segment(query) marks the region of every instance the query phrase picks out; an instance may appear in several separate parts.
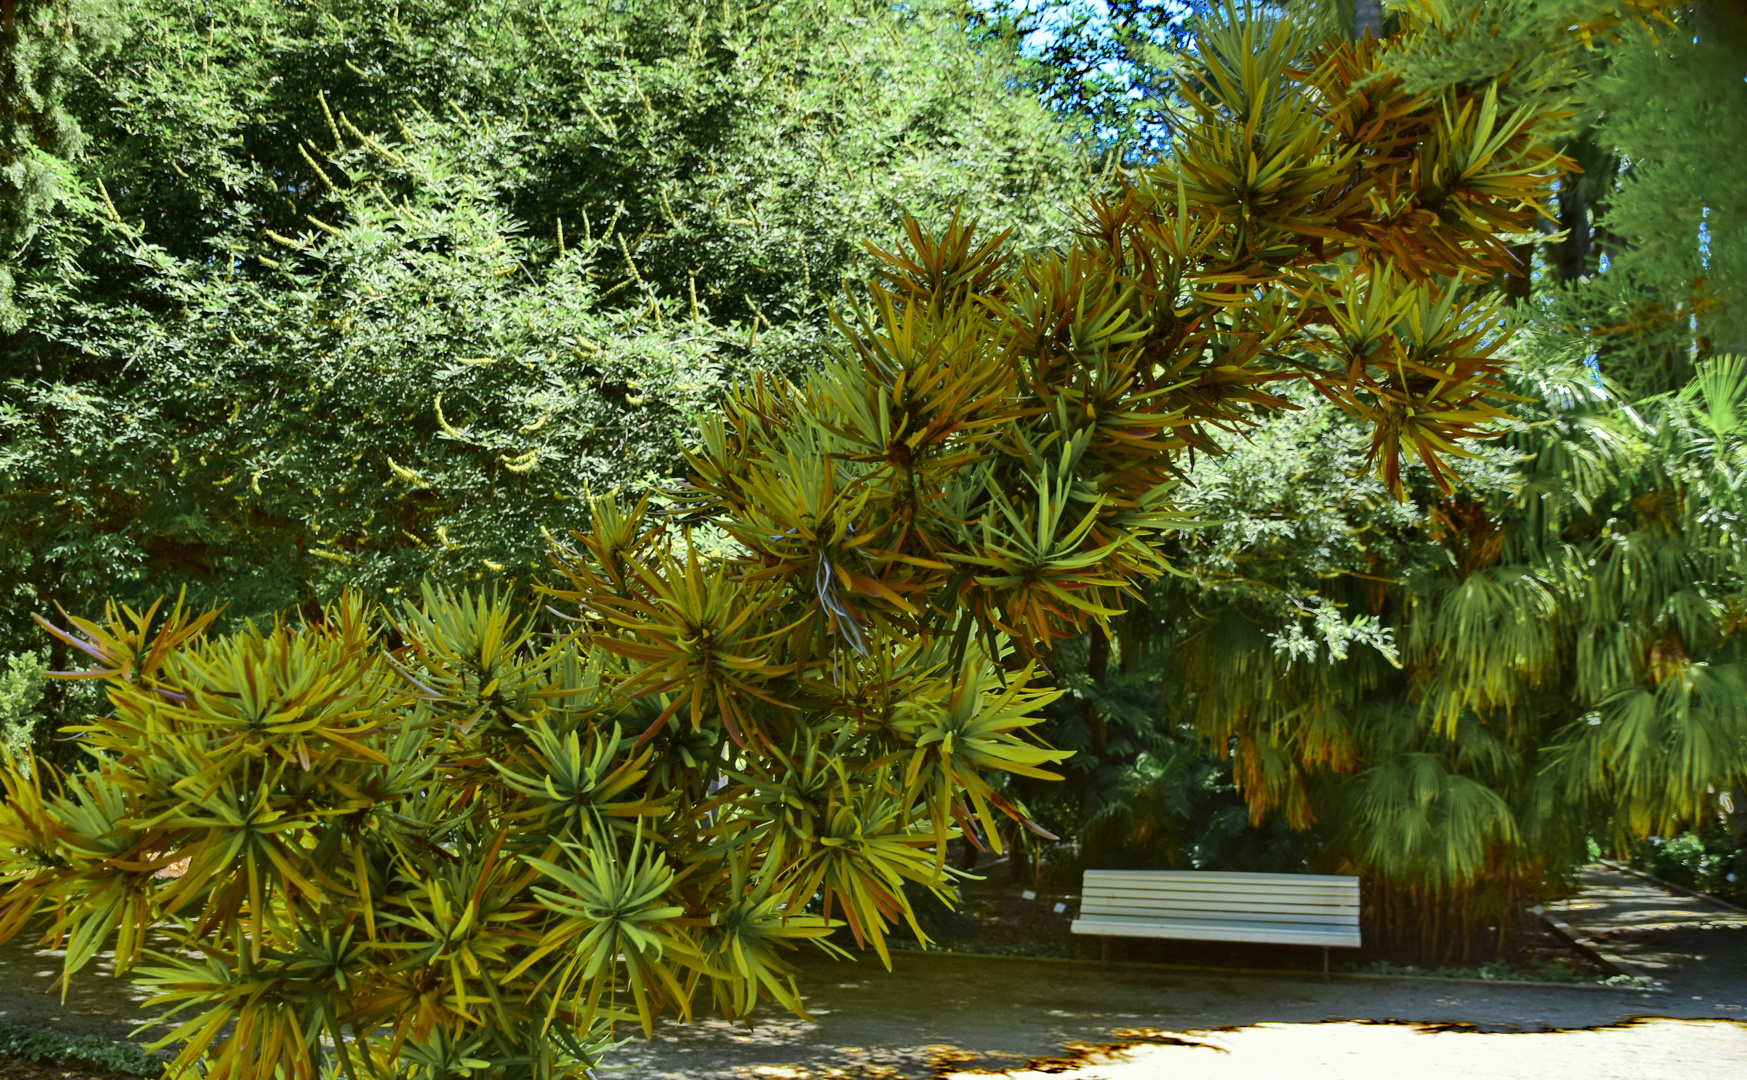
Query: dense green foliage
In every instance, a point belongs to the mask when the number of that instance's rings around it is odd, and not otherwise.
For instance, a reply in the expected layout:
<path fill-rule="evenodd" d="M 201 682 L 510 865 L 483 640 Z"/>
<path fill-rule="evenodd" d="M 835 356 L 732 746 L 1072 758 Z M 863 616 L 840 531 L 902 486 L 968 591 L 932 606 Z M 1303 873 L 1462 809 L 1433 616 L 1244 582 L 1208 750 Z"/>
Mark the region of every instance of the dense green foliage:
<path fill-rule="evenodd" d="M 1747 140 L 1747 20 L 1738 9 L 1719 3 L 1696 5 L 1680 14 L 1677 28 L 1637 32 L 1595 81 L 1595 124 L 1588 140 L 1609 158 L 1607 182 L 1588 192 L 1594 198 L 1595 226 L 1591 250 L 1582 254 L 1582 268 L 1593 280 L 1578 283 L 1561 310 L 1596 337 L 1601 369 L 1636 396 L 1675 390 L 1692 377 L 1695 361 L 1717 353 L 1747 352 L 1747 172 L 1734 154 L 1716 152 Z"/>
<path fill-rule="evenodd" d="M 66 113 L 84 129 L 85 153 L 61 159 L 62 201 L 12 267 L 28 317 L 0 342 L 0 651 L 40 648 L 25 614 L 57 604 L 88 611 L 104 595 L 138 603 L 188 586 L 193 603 L 226 603 L 231 619 L 321 603 L 347 582 L 377 597 L 413 589 L 424 574 L 454 583 L 503 574 L 523 581 L 553 535 L 576 523 L 585 491 L 650 485 L 674 475 L 681 435 L 733 374 L 802 371 L 820 356 L 826 297 L 867 266 L 863 235 L 889 242 L 904 211 L 936 224 L 958 207 L 1012 221 L 1028 250 L 1062 240 L 1068 207 L 1094 180 L 1045 110 L 1010 81 L 1010 56 L 970 49 L 947 13 L 851 0 L 793 6 L 319 2 L 310 4 L 153 2 L 115 6 L 119 44 L 56 84 Z"/>
<path fill-rule="evenodd" d="M 1501 77 L 1506 100 L 1563 100 L 1568 110 L 1565 150 L 1582 168 L 1561 183 L 1558 219 L 1541 223 L 1547 240 L 1526 236 L 1518 252 L 1544 278 L 1541 302 L 1560 331 L 1590 338 L 1600 369 L 1633 399 L 1686 385 L 1703 356 L 1747 350 L 1747 172 L 1729 152 L 1747 133 L 1747 16 L 1727 2 L 1631 4 L 1608 0 L 1428 0 L 1422 6 L 1444 18 L 1493 27 L 1488 34 L 1424 38 L 1398 65 L 1413 86 L 1433 89 Z"/>
<path fill-rule="evenodd" d="M 69 183 L 68 160 L 80 152 L 85 139 L 81 128 L 61 99 L 81 53 L 93 54 L 99 51 L 89 8 L 78 0 L 8 0 L 0 14 L 0 101 L 6 104 L 0 112 L 0 331 L 16 330 L 25 317 L 15 292 L 14 271 L 65 194 Z"/>
<path fill-rule="evenodd" d="M 1740 905 L 1747 899 L 1747 836 L 1740 827 L 1740 818 L 1731 821 L 1706 822 L 1699 828 L 1668 838 L 1653 835 L 1632 849 L 1630 864 L 1679 887 L 1700 890 Z"/>
<path fill-rule="evenodd" d="M 16 757 L 24 757 L 31 748 L 42 741 L 38 730 L 46 719 L 41 708 L 47 676 L 48 666 L 46 653 L 26 653 L 6 656 L 4 667 L 0 669 L 0 745 Z"/>
<path fill-rule="evenodd" d="M 1668 10 L 1669 18 L 1702 28 L 1690 83 L 1659 67 L 1684 51 L 1608 5 L 1428 5 L 1451 25 L 1500 25 L 1499 34 L 1410 34 L 1389 44 L 1387 63 L 1413 86 L 1442 91 L 1503 75 L 1502 100 L 1564 101 L 1573 112 L 1550 133 L 1587 155 L 1573 133 L 1599 113 L 1601 132 L 1687 132 L 1676 155 L 1652 155 L 1616 187 L 1605 221 L 1624 222 L 1630 206 L 1693 215 L 1616 237 L 1612 262 L 1585 281 L 1495 279 L 1476 287 L 1510 296 L 1533 332 L 1513 346 L 1512 403 L 1491 447 L 1465 465 L 1460 493 L 1444 496 L 1417 473 L 1399 503 L 1364 472 L 1355 430 L 1332 408 L 1299 398 L 1306 411 L 1272 421 L 1189 469 L 1184 511 L 1217 524 L 1182 533 L 1172 563 L 1190 577 L 1166 579 L 1105 643 L 1096 636 L 1058 658 L 1073 698 L 1054 705 L 1043 736 L 1079 753 L 1067 763 L 1071 788 L 1054 800 L 1027 784 L 1052 826 L 1076 838 L 1067 866 L 1131 864 L 1273 869 L 1282 863 L 1368 878 L 1367 941 L 1404 957 L 1472 959 L 1528 904 L 1562 888 L 1594 837 L 1620 851 L 1640 837 L 1698 826 L 1714 848 L 1718 814 L 1747 777 L 1747 672 L 1742 658 L 1741 417 L 1747 410 L 1742 364 L 1706 336 L 1738 316 L 1727 266 L 1742 248 L 1736 232 L 1712 233 L 1703 318 L 1670 321 L 1671 336 L 1616 345 L 1600 301 L 1686 295 L 1694 279 L 1702 208 L 1743 181 L 1743 169 L 1687 164 L 1715 148 L 1708 137 L 1671 126 L 1668 93 L 1717 92 L 1678 120 L 1697 125 L 1740 95 L 1739 73 L 1723 86 L 1707 9 Z M 1257 832 L 1230 831 L 1232 782 L 1246 797 Z M 1634 96 L 1632 80 L 1662 80 L 1680 89 Z M 1566 27 L 1588 25 L 1594 50 Z M 1644 266 L 1673 266 L 1658 283 Z M 1210 759 L 1186 753 L 1198 738 Z"/>
<path fill-rule="evenodd" d="M 1035 730 L 1067 754 L 1065 784 L 1019 773 L 984 786 L 1072 838 L 1063 864 L 1340 869 L 1369 878 L 1371 940 L 1405 955 L 1462 957 L 1585 858 L 1588 836 L 1619 846 L 1696 823 L 1715 848 L 1722 797 L 1747 782 L 1740 486 L 1747 231 L 1747 173 L 1714 152 L 1747 139 L 1742 30 L 1726 7 L 1580 0 L 1426 0 L 1389 11 L 1344 2 L 1289 5 L 1300 27 L 1385 30 L 1378 50 L 1310 55 L 1311 34 L 1191 43 L 1172 4 L 796 5 L 456 3 L 18 0 L 0 39 L 8 112 L 0 143 L 0 728 L 16 753 L 96 702 L 93 685 L 44 684 L 69 651 L 30 629 L 26 612 L 178 591 L 239 618 L 301 608 L 313 626 L 344 584 L 376 600 L 415 593 L 421 577 L 525 597 L 554 540 L 589 521 L 592 496 L 624 486 L 686 511 L 702 567 L 750 550 L 764 563 L 727 610 L 768 588 L 805 595 L 820 639 L 693 696 L 690 715 L 720 715 L 711 745 L 801 728 L 722 704 L 741 683 L 762 693 L 848 641 L 979 632 L 985 659 L 1013 669 L 1034 653 L 1061 692 Z M 950 513 L 936 513 L 875 421 L 909 390 L 889 373 L 967 342 L 1042 356 L 1035 414 L 1009 413 L 1021 390 L 966 390 L 1000 366 L 952 368 L 892 430 L 925 433 Z M 647 632 L 679 562 L 632 586 L 604 571 L 566 593 L 625 637 Z M 1023 826 L 948 804 L 949 781 L 887 824 L 1023 839 Z M 878 894 L 870 931 L 946 880 L 930 869 Z M 1012 227 L 1010 264 L 947 222 L 958 211 Z M 650 671 L 678 661 L 625 652 L 627 695 L 674 692 Z M 1550 144 L 1582 168 L 1560 181 L 1556 223 L 1528 209 L 1555 168 Z M 1076 448 L 1072 407 L 1090 408 L 1119 451 Z M 1508 329 L 1534 328 L 1510 350 L 1512 403 L 1490 396 Z M 1027 333 L 996 332 L 954 305 L 968 296 Z M 1126 333 L 1155 365 L 1103 367 Z M 695 771 L 709 752 L 676 736 L 660 750 Z M 874 267 L 887 277 L 843 306 L 839 284 Z M 1178 572 L 1145 587 L 1146 608 L 1110 617 L 1166 561 Z M 836 732 L 844 717 L 808 698 L 810 732 Z M 669 492 L 687 451 L 704 495 Z M 1312 90 L 1252 92 L 1253 69 Z M 1469 434 L 1498 436 L 1450 480 Z M 1286 374 L 1308 375 L 1326 395 L 1268 386 Z M 1083 236 L 1065 208 L 1096 189 Z M 814 767 L 776 737 L 780 769 Z M 863 235 L 906 254 L 896 263 L 861 247 Z M 1114 161 L 1153 166 L 1119 186 Z M 972 445 L 985 472 L 958 477 Z"/>
<path fill-rule="evenodd" d="M 39 757 L 7 772 L 0 818 L 0 941 L 47 917 L 71 978 L 113 937 L 117 965 L 188 1011 L 175 1073 L 310 1080 L 329 1067 L 441 1080 L 473 1074 L 541 1080 L 584 1073 L 619 1021 L 689 1014 L 700 989 L 731 1019 L 767 998 L 801 1011 L 780 947 L 829 935 L 834 917 L 879 953 L 894 922 L 926 939 L 910 908 L 914 888 L 945 894 L 947 844 L 958 835 L 1001 849 L 1002 819 L 1037 828 L 1001 788 L 1011 776 L 1043 781 L 1067 751 L 1037 744 L 1055 646 L 1117 619 L 1146 584 L 1166 576 L 1188 460 L 1292 404 L 1293 387 L 1310 387 L 1358 421 L 1366 469 L 1390 496 L 1423 479 L 1445 494 L 1467 441 L 1492 419 L 1508 333 L 1495 302 L 1458 287 L 1506 268 L 1498 236 L 1531 220 L 1557 166 L 1534 109 L 1500 110 L 1489 91 L 1408 95 L 1371 43 L 1311 42 L 1294 23 L 1229 13 L 1204 27 L 1180 153 L 1081 208 L 1081 229 L 1040 255 L 958 218 L 936 232 L 916 221 L 834 313 L 829 357 L 803 381 L 757 371 L 697 421 L 672 507 L 610 495 L 578 500 L 588 519 L 554 544 L 542 611 L 522 612 L 520 598 L 424 588 L 423 603 L 382 610 L 350 595 L 303 619 L 209 635 L 218 613 L 118 609 L 44 628 L 92 661 L 108 695 L 105 713 L 66 729 L 90 755 L 70 769 Z M 394 144 L 352 130 L 364 149 L 330 153 L 317 180 L 371 193 L 320 241 L 279 232 L 272 269 L 293 273 L 309 259 L 344 281 L 347 254 L 367 237 L 414 233 L 443 208 L 408 192 L 438 135 L 408 122 Z M 393 365 L 343 342 L 346 320 L 394 299 L 365 278 L 335 333 L 333 381 L 352 359 L 387 383 Z M 521 477 L 538 465 L 433 407 L 439 432 Z M 540 360 L 524 353 L 465 365 L 512 388 L 538 379 Z M 677 320 L 651 284 L 625 317 Z M 192 289 L 234 288 L 235 266 L 189 281 Z M 386 463 L 410 487 L 433 462 Z"/>

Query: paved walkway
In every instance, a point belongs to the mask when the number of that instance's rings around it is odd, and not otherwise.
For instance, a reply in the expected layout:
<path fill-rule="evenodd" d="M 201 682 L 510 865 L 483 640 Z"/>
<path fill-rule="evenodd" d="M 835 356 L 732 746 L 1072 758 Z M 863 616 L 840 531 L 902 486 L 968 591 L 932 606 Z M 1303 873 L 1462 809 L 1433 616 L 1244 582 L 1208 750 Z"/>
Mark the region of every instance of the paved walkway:
<path fill-rule="evenodd" d="M 942 1078 L 976 1069 L 1017 1078 L 1044 1059 L 1061 1077 L 1222 1076 L 1403 1076 L 1418 1080 L 1462 1076 L 1657 1080 L 1747 1076 L 1747 965 L 1747 933 L 1739 917 L 1612 871 L 1595 871 L 1584 894 L 1556 912 L 1658 972 L 1669 992 L 1507 986 L 1474 981 L 1267 977 L 1069 962 L 898 953 L 892 974 L 872 959 L 842 963 L 815 953 L 801 954 L 801 986 L 813 1015 L 808 1021 L 764 1009 L 750 1029 L 710 1020 L 658 1028 L 652 1042 L 635 1039 L 613 1058 L 634 1076 L 656 1080 L 876 1080 L 899 1077 Z M 15 942 L 0 949 L 0 1018 L 73 1032 L 125 1037 L 140 1017 L 135 990 L 96 972 L 77 981 L 66 1005 L 48 991 L 59 963 Z"/>
<path fill-rule="evenodd" d="M 1043 1075 L 1025 1066 L 1044 1062 L 1048 1074 L 1069 1078 L 1346 1076 L 1465 1077 L 1703 1078 L 1747 1076 L 1747 964 L 1747 919 L 1712 902 L 1675 895 L 1630 874 L 1596 866 L 1587 872 L 1583 893 L 1550 912 L 1651 972 L 1663 988 L 1656 992 L 1496 985 L 1480 981 L 1277 978 L 1064 962 L 899 953 L 890 975 L 869 959 L 851 964 L 807 957 L 801 983 L 814 1018 L 809 1022 L 774 1015 L 750 1029 L 713 1021 L 659 1029 L 652 1043 L 632 1042 L 618 1057 L 640 1076 L 670 1080 L 717 1077 L 774 1080 L 970 1076 L 975 1069 L 1023 1080 Z"/>
<path fill-rule="evenodd" d="M 1605 952 L 1625 962 L 1625 970 L 1657 979 L 1677 998 L 1741 1004 L 1747 1001 L 1747 914 L 1710 899 L 1673 893 L 1640 876 L 1605 866 L 1591 866 L 1585 873 L 1585 887 L 1577 897 L 1548 906 L 1548 915 L 1569 925 Z"/>
<path fill-rule="evenodd" d="M 0 1019 L 19 1025 L 48 1027 L 70 1035 L 96 1034 L 115 1040 L 129 1039 L 138 1025 L 152 1016 L 139 1008 L 150 995 L 129 982 L 113 978 L 113 953 L 105 950 L 73 980 L 64 1002 L 53 984 L 60 976 L 63 952 L 38 951 L 23 935 L 0 947 Z M 161 1032 L 145 1032 L 136 1037 L 143 1042 L 160 1036 Z"/>
<path fill-rule="evenodd" d="M 1747 1061 L 1747 1028 L 1724 1022 L 1659 1020 L 1607 1028 L 1528 1034 L 1480 1033 L 1427 1026 L 1343 1023 L 1310 1025 L 1257 1025 L 1231 1031 L 1207 1032 L 1167 1041 L 1144 1042 L 1116 1049 L 1082 1047 L 1072 1060 L 1003 1073 L 1006 1080 L 1282 1080 L 1553 1080 L 1738 1080 Z M 980 1074 L 941 1070 L 940 1080 L 975 1080 Z"/>
<path fill-rule="evenodd" d="M 814 1018 L 809 1022 L 775 1015 L 748 1030 L 713 1021 L 659 1028 L 652 1044 L 634 1040 L 617 1057 L 640 1077 L 680 1080 L 762 1077 L 768 1080 L 823 1080 L 834 1077 L 933 1077 L 975 1068 L 993 1072 L 1021 1069 L 1029 1061 L 1075 1055 L 1090 1047 L 1135 1043 L 1195 1046 L 1239 1030 L 1279 1024 L 1304 1034 L 1331 1021 L 1353 1021 L 1354 1046 L 1372 1045 L 1388 1056 L 1378 1024 L 1415 1032 L 1440 1030 L 1519 1035 L 1619 1026 L 1646 1017 L 1731 1020 L 1747 1016 L 1747 1001 L 1621 990 L 1508 986 L 1476 981 L 1276 978 L 1088 964 L 898 953 L 890 975 L 873 960 L 851 963 L 806 959 L 801 983 Z M 1747 1024 L 1722 1023 L 1724 1045 L 1736 1047 L 1732 1080 L 1747 1074 Z M 1418 1080 L 1459 1073 L 1438 1072 L 1436 1044 L 1421 1040 Z M 1527 1045 L 1494 1041 L 1498 1069 L 1473 1075 L 1516 1075 L 1503 1065 Z M 1275 1075 L 1293 1075 L 1290 1054 L 1274 1061 Z M 1537 1076 L 1612 1076 L 1613 1072 L 1563 1072 L 1556 1069 Z M 1676 1074 L 1652 1070 L 1630 1074 L 1635 1080 Z M 1681 1080 L 1714 1074 L 1682 1068 Z"/>

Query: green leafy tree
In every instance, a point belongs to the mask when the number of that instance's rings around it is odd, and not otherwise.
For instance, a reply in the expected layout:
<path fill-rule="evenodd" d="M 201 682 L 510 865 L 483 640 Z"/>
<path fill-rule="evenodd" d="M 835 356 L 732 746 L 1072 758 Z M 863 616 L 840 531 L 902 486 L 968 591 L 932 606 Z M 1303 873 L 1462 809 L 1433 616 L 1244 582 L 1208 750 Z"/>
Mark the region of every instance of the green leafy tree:
<path fill-rule="evenodd" d="M 1446 25 L 1484 25 L 1489 33 L 1426 36 L 1404 51 L 1396 66 L 1415 88 L 1435 88 L 1499 79 L 1504 100 L 1563 98 L 1567 103 L 1566 151 L 1582 168 L 1562 182 L 1557 219 L 1542 223 L 1547 240 L 1524 236 L 1520 251 L 1525 266 L 1533 268 L 1539 250 L 1545 276 L 1561 286 L 1541 298 L 1564 328 L 1591 337 L 1599 366 L 1632 397 L 1675 391 L 1692 379 L 1696 359 L 1743 349 L 1742 191 L 1747 190 L 1747 171 L 1712 150 L 1738 141 L 1747 104 L 1747 25 L 1736 7 L 1722 3 L 1632 5 L 1605 0 L 1441 0 L 1414 6 Z"/>
<path fill-rule="evenodd" d="M 1053 799 L 1014 780 L 1097 865 L 1190 863 L 1209 812 L 1192 805 L 1210 774 L 1172 756 L 1173 740 L 1194 728 L 1246 797 L 1256 827 L 1303 829 L 1301 844 L 1276 848 L 1319 869 L 1361 873 L 1370 881 L 1367 939 L 1404 958 L 1468 959 L 1496 944 L 1525 906 L 1559 889 L 1595 834 L 1616 844 L 1715 817 L 1718 793 L 1740 783 L 1739 550 L 1732 442 L 1736 363 L 1725 356 L 1672 398 L 1625 410 L 1618 384 L 1601 385 L 1582 362 L 1591 335 L 1567 332 L 1579 290 L 1530 295 L 1528 278 L 1504 275 L 1466 288 L 1508 295 L 1545 328 L 1519 347 L 1524 366 L 1510 381 L 1521 401 L 1497 419 L 1500 444 L 1465 465 L 1461 494 L 1442 493 L 1427 473 L 1402 474 L 1403 502 L 1362 474 L 1365 463 L 1336 409 L 1315 407 L 1271 421 L 1190 468 L 1180 502 L 1187 516 L 1222 523 L 1184 531 L 1172 562 L 1190 575 L 1154 586 L 1148 605 L 1058 660 L 1070 696 L 1052 707 L 1047 737 L 1080 753 L 1067 764 L 1073 795 Z M 1400 32 L 1380 50 L 1405 92 L 1492 88 L 1500 102 L 1590 105 L 1602 92 L 1593 43 L 1622 80 L 1645 32 L 1632 10 L 1531 6 L 1453 6 L 1403 11 Z M 1663 110 L 1634 111 L 1618 82 L 1607 122 L 1650 132 Z M 1622 376 L 1649 369 L 1603 347 L 1602 370 Z M 1574 129 L 1556 107 L 1540 131 L 1568 142 Z M 1526 270 L 1524 231 L 1506 258 Z M 1460 27 L 1502 26 L 1471 42 Z M 1666 372 L 1638 387 L 1668 386 Z"/>
<path fill-rule="evenodd" d="M 1070 206 L 1094 180 L 1046 112 L 1010 83 L 1010 57 L 972 50 L 942 11 L 848 1 L 781 9 L 737 4 L 501 4 L 156 0 L 126 7 L 114 50 L 57 73 L 60 113 L 82 128 L 89 152 L 62 160 L 61 202 L 15 265 L 28 318 L 0 338 L 0 617 L 10 652 L 43 648 L 25 613 L 54 605 L 89 612 L 107 595 L 136 605 L 187 587 L 192 604 L 226 603 L 228 620 L 323 604 L 349 582 L 379 598 L 408 593 L 421 580 L 527 582 L 546 541 L 575 522 L 586 491 L 659 486 L 677 474 L 679 440 L 733 374 L 801 371 L 814 362 L 828 328 L 822 298 L 869 264 L 861 239 L 909 212 L 938 225 L 958 206 L 1011 221 L 1028 250 L 1064 240 Z M 59 717 L 66 695 L 53 688 L 46 707 Z"/>
<path fill-rule="evenodd" d="M 1493 271 L 1496 230 L 1531 214 L 1556 166 L 1525 113 L 1499 114 L 1481 100 L 1400 101 L 1371 123 L 1383 73 L 1369 44 L 1328 43 L 1308 66 L 1297 27 L 1231 14 L 1209 26 L 1185 153 L 1086 207 L 1072 241 L 1037 255 L 955 218 L 936 232 L 909 218 L 903 243 L 876 251 L 876 277 L 838 308 L 830 358 L 804 382 L 760 374 L 736 380 L 717 413 L 703 415 L 671 508 L 609 495 L 587 500 L 588 522 L 557 545 L 538 624 L 506 597 L 429 590 L 387 617 L 349 596 L 302 620 L 210 634 L 217 615 L 123 609 L 51 627 L 57 641 L 93 659 L 111 708 L 74 729 L 91 753 L 75 768 L 8 769 L 0 824 L 0 939 L 47 917 L 71 978 L 112 937 L 117 964 L 193 1014 L 172 1037 L 188 1040 L 174 1068 L 214 1077 L 313 1077 L 329 1067 L 410 1076 L 570 1077 L 588 1068 L 613 1022 L 686 1014 L 706 983 L 716 1007 L 738 1018 L 764 998 L 798 1008 L 782 947 L 828 934 L 835 918 L 876 952 L 900 919 L 923 941 L 905 885 L 947 894 L 947 843 L 973 831 L 1000 845 L 1001 819 L 1030 820 L 998 787 L 1007 774 L 1041 778 L 1066 754 L 1028 737 L 1057 693 L 1041 663 L 1054 644 L 1103 627 L 1169 565 L 1164 539 L 1182 523 L 1174 495 L 1189 450 L 1218 451 L 1213 434 L 1287 407 L 1286 385 L 1312 385 L 1372 430 L 1368 462 L 1385 491 L 1401 491 L 1405 454 L 1442 482 L 1503 367 L 1490 336 L 1491 313 L 1432 278 Z M 1464 159 L 1463 187 L 1427 186 L 1403 149 L 1435 164 Z M 1333 314 L 1381 307 L 1399 319 L 1324 332 Z"/>
<path fill-rule="evenodd" d="M 1600 367 L 1636 397 L 1678 389 L 1694 376 L 1694 364 L 1708 356 L 1747 350 L 1747 216 L 1747 170 L 1730 158 L 1717 160 L 1705 150 L 1747 137 L 1747 59 L 1747 27 L 1736 10 L 1705 3 L 1676 13 L 1676 26 L 1636 30 L 1595 81 L 1596 124 L 1591 139 L 1609 155 L 1606 183 L 1594 194 L 1595 230 L 1581 256 L 1584 281 L 1574 283 L 1559 312 L 1594 336 Z"/>
<path fill-rule="evenodd" d="M 80 54 L 100 52 L 101 35 L 93 33 L 102 22 L 93 5 L 76 0 L 8 0 L 0 9 L 0 100 L 6 103 L 0 122 L 0 331 L 15 331 L 26 317 L 16 296 L 16 270 L 69 185 L 71 164 L 85 142 L 81 128 L 62 100 Z"/>
<path fill-rule="evenodd" d="M 43 717 L 40 708 L 46 682 L 47 657 L 40 652 L 8 655 L 0 672 L 0 742 L 15 759 L 23 759 L 37 742 Z"/>
<path fill-rule="evenodd" d="M 1054 111 L 1084 126 L 1080 136 L 1090 149 L 1136 160 L 1160 152 L 1173 123 L 1173 57 L 1191 44 L 1196 17 L 1206 14 L 1210 5 L 1179 0 L 1023 0 L 988 0 L 970 5 L 966 28 L 974 40 L 1018 50 L 1027 61 L 1021 69 L 1025 82 Z"/>

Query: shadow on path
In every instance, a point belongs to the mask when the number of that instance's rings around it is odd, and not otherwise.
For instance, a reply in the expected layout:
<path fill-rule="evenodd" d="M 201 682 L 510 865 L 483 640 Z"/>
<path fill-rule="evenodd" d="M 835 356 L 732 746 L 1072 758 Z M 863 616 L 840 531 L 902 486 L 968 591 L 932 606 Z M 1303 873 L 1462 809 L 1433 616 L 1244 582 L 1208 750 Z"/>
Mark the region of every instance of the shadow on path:
<path fill-rule="evenodd" d="M 1747 1004 L 1747 915 L 1707 898 L 1677 894 L 1635 875 L 1603 866 L 1588 867 L 1581 893 L 1571 899 L 1548 906 L 1548 914 L 1566 923 L 1609 952 L 1661 982 L 1678 999 L 1737 1005 Z M 1747 1009 L 1736 1009 L 1737 1014 L 1747 1018 Z"/>
<path fill-rule="evenodd" d="M 654 1078 L 761 1077 L 767 1080 L 944 1076 L 971 1070 L 1028 1078 L 1027 1063 L 1042 1063 L 1051 1075 L 1092 1077 L 1401 1076 L 1421 1080 L 1448 1075 L 1620 1078 L 1747 1076 L 1747 981 L 1747 932 L 1739 915 L 1606 868 L 1594 868 L 1581 895 L 1557 913 L 1647 967 L 1653 965 L 1670 992 L 1493 985 L 1483 981 L 1282 978 L 944 954 L 896 953 L 891 974 L 869 957 L 850 963 L 804 955 L 801 983 L 813 1019 L 799 1020 L 765 1011 L 750 1029 L 710 1020 L 658 1028 L 652 1041 L 635 1040 L 616 1056 L 637 1075 Z M 1207 1048 L 1225 1039 L 1230 1056 Z"/>
<path fill-rule="evenodd" d="M 60 977 L 63 952 L 34 949 L 35 934 L 23 935 L 0 947 L 0 1019 L 18 1025 L 47 1027 L 72 1036 L 95 1034 L 115 1040 L 129 1039 L 137 1025 L 155 1015 L 140 1006 L 151 994 L 113 976 L 112 952 L 105 951 L 74 978 L 64 1003 L 54 983 Z M 157 1033 L 142 1033 L 135 1042 L 157 1037 Z"/>
<path fill-rule="evenodd" d="M 1250 1076 L 1290 1076 L 1443 1077 L 1459 1062 L 1468 1075 L 1698 1080 L 1705 1076 L 1747 1076 L 1747 1025 L 1714 1021 L 1747 1019 L 1747 933 L 1741 917 L 1614 871 L 1598 870 L 1561 916 L 1646 966 L 1656 964 L 1671 993 L 1415 980 L 1270 977 L 1086 963 L 898 952 L 890 973 L 871 957 L 844 963 L 813 952 L 797 954 L 811 1019 L 798 1019 L 764 1007 L 751 1028 L 710 1020 L 660 1026 L 649 1043 L 638 1037 L 612 1059 L 631 1076 L 677 1080 L 841 1080 L 944 1076 L 973 1068 L 1012 1076 L 1037 1061 L 1067 1077 Z M 58 974 L 59 959 L 14 942 L 0 949 L 0 1016 L 11 1022 L 125 1039 L 141 1018 L 139 991 L 108 976 L 104 961 L 77 979 L 65 1005 L 48 988 Z M 1417 1065 L 1402 1071 L 1381 1063 L 1404 1054 Z M 1223 1064 L 1213 1073 L 1193 1071 L 1216 1058 Z"/>

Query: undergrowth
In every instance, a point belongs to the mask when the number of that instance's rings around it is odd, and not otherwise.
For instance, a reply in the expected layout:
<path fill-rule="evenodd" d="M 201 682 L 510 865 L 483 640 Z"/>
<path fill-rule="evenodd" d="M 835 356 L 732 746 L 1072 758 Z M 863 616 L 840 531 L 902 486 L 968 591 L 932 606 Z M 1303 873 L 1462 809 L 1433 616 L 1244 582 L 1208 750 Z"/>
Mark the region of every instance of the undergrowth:
<path fill-rule="evenodd" d="M 156 1071 L 156 1067 L 144 1050 L 135 1044 L 112 1041 L 96 1035 L 69 1037 L 51 1029 L 22 1026 L 0 1021 L 0 1058 L 24 1059 L 42 1064 L 77 1067 L 103 1072 L 135 1076 L 146 1076 Z"/>
<path fill-rule="evenodd" d="M 1483 981 L 1522 981 L 1612 985 L 1636 985 L 1636 980 L 1626 975 L 1616 975 L 1600 978 L 1580 973 L 1554 961 L 1530 961 L 1519 963 L 1492 961 L 1473 966 L 1449 967 L 1426 967 L 1397 964 L 1381 959 L 1350 970 L 1364 974 L 1471 979 Z"/>

